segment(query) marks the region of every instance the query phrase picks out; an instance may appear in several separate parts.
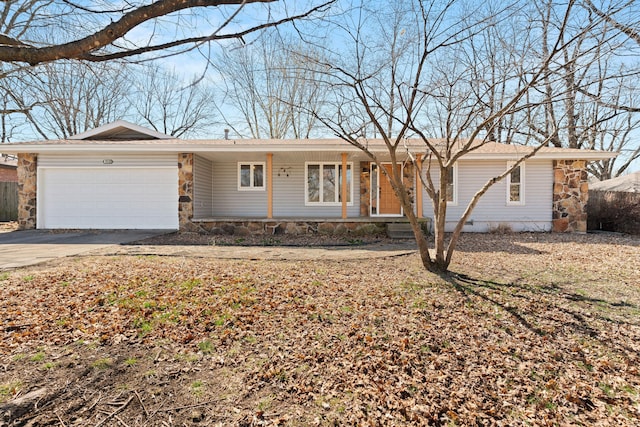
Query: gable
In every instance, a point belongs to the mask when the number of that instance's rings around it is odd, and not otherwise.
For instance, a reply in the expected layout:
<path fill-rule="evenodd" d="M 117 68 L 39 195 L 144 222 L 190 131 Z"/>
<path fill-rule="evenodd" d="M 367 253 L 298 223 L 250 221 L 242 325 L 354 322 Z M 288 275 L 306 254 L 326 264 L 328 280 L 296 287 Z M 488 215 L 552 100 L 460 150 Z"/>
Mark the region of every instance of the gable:
<path fill-rule="evenodd" d="M 76 135 L 68 138 L 74 140 L 90 140 L 113 141 L 151 140 L 158 139 L 173 139 L 173 137 L 123 120 L 119 120 Z"/>

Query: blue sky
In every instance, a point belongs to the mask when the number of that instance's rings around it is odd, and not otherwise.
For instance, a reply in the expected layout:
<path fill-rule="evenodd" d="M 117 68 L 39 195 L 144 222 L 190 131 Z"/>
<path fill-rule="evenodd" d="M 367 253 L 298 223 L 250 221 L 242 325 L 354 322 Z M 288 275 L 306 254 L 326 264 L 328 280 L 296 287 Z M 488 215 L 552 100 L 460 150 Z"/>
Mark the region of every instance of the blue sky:
<path fill-rule="evenodd" d="M 236 7 L 224 7 L 213 9 L 207 9 L 201 8 L 193 11 L 181 12 L 179 20 L 173 21 L 168 18 L 162 20 L 158 23 L 142 25 L 127 35 L 127 40 L 137 44 L 143 44 L 151 38 L 155 40 L 166 40 L 187 34 L 182 28 L 190 28 L 189 35 L 200 35 L 209 34 L 212 28 L 217 28 L 235 11 Z M 219 78 L 207 65 L 208 58 L 215 58 L 215 51 L 225 48 L 225 43 L 212 43 L 201 47 L 188 53 L 159 59 L 157 62 L 168 69 L 181 73 L 187 82 L 195 75 L 200 75 L 207 72 L 207 78 L 214 82 Z M 278 19 L 286 14 L 293 15 L 305 10 L 311 5 L 320 3 L 308 0 L 304 1 L 279 2 L 263 4 L 251 4 L 246 6 L 240 15 L 225 29 L 231 31 L 242 29 L 270 19 Z M 326 31 L 320 23 L 316 22 L 310 25 L 300 25 L 307 33 L 320 32 L 323 37 Z M 338 3 L 335 11 L 341 13 L 349 9 L 354 2 L 346 0 Z M 338 38 L 324 40 L 325 46 L 340 48 Z M 370 8 L 383 7 L 388 7 L 389 3 L 372 1 L 366 3 Z M 279 30 L 283 32 L 293 32 L 291 25 L 285 25 Z M 257 35 L 249 35 L 246 40 L 250 42 Z M 640 162 L 636 162 L 634 170 L 640 169 Z M 473 6 L 479 3 L 466 2 L 466 6 Z M 87 1 L 82 4 L 94 4 L 94 1 Z M 460 2 L 460 7 L 465 6 L 465 2 Z M 355 19 L 357 15 L 347 16 Z M 115 2 L 107 2 L 113 6 Z M 24 139 L 31 139 L 27 135 Z M 192 32 L 195 25 L 195 34 Z"/>

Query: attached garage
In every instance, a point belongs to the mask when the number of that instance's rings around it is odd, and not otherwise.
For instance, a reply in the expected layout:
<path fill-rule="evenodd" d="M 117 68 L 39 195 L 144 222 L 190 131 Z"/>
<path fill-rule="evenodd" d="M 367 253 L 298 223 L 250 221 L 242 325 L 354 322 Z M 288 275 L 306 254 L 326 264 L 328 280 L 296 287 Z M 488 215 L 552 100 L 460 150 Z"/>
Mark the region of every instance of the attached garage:
<path fill-rule="evenodd" d="M 178 179 L 177 160 L 175 155 L 129 155 L 104 153 L 106 154 L 64 156 L 43 154 L 38 158 L 37 187 L 37 228 L 44 229 L 178 229 Z"/>

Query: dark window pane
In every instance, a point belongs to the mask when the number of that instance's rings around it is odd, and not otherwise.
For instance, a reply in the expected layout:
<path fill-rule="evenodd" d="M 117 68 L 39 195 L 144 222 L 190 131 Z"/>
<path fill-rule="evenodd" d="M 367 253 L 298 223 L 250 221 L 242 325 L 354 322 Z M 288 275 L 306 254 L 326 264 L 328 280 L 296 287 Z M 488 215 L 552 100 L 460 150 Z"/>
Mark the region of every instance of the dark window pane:
<path fill-rule="evenodd" d="M 336 202 L 336 165 L 323 165 L 323 202 Z"/>
<path fill-rule="evenodd" d="M 520 166 L 519 166 L 511 172 L 511 178 L 510 176 L 511 183 L 520 183 L 521 176 L 520 171 L 521 173 Z"/>
<path fill-rule="evenodd" d="M 320 174 L 320 165 L 308 165 L 307 192 L 307 200 L 310 202 L 319 202 L 320 200 L 319 196 Z"/>
<path fill-rule="evenodd" d="M 250 165 L 246 164 L 244 164 L 240 166 L 240 182 L 241 187 L 250 187 L 251 180 L 250 179 Z"/>
<path fill-rule="evenodd" d="M 450 202 L 453 202 L 454 198 L 454 172 L 453 168 L 452 168 L 448 170 L 448 183 L 446 189 L 446 200 Z"/>
<path fill-rule="evenodd" d="M 254 165 L 254 169 L 253 186 L 256 187 L 262 187 L 264 186 L 263 175 L 263 165 Z"/>

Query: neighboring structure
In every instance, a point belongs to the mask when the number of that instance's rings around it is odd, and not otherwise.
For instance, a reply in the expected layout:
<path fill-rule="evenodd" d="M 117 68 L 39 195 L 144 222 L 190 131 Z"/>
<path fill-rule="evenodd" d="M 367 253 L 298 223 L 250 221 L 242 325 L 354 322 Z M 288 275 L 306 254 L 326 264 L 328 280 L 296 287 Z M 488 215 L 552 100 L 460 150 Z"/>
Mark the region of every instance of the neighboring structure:
<path fill-rule="evenodd" d="M 607 180 L 594 182 L 589 185 L 590 190 L 603 191 L 614 191 L 623 192 L 640 193 L 640 171 L 637 172 Z"/>
<path fill-rule="evenodd" d="M 14 156 L 0 154 L 0 222 L 11 221 L 17 220 L 18 194 L 18 186 L 17 161 Z"/>
<path fill-rule="evenodd" d="M 0 154 L 0 182 L 18 182 L 17 165 L 17 161 L 15 157 L 2 154 Z"/>
<path fill-rule="evenodd" d="M 640 235 L 640 171 L 631 174 L 590 184 L 589 193 L 589 202 L 587 206 L 588 218 L 588 230 L 614 231 Z"/>
<path fill-rule="evenodd" d="M 365 232 L 387 222 L 403 221 L 403 212 L 384 175 L 360 150 L 338 139 L 312 140 L 179 140 L 121 120 L 66 140 L 42 141 L 8 144 L 5 151 L 18 155 L 20 190 L 19 224 L 21 228 L 174 229 L 223 233 L 302 233 L 311 231 L 324 233 Z M 545 147 L 482 197 L 465 227 L 465 231 L 487 231 L 494 227 L 507 225 L 515 231 L 586 231 L 585 205 L 587 200 L 586 161 L 613 158 L 613 153 Z M 448 229 L 452 228 L 473 195 L 485 181 L 505 170 L 509 164 L 530 151 L 530 147 L 489 143 L 463 157 L 454 168 L 449 194 L 450 201 Z M 416 215 L 428 218 L 432 210 L 430 200 L 422 189 L 414 194 Z M 368 141 L 368 149 L 382 156 L 387 150 L 381 141 Z M 409 165 L 402 170 L 408 182 L 416 183 L 416 172 Z M 422 152 L 425 146 L 409 140 L 406 145 Z M 426 159 L 422 163 L 422 174 L 429 170 Z"/>

